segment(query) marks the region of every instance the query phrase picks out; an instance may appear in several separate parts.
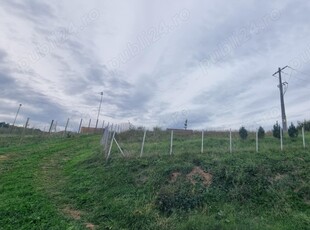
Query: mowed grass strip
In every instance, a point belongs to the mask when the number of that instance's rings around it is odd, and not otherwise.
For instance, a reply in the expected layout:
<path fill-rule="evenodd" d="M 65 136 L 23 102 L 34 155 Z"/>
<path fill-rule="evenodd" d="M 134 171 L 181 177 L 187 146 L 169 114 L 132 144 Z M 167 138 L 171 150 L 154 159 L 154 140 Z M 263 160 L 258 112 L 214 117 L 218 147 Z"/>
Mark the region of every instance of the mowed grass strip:
<path fill-rule="evenodd" d="M 58 157 L 62 153 L 74 153 L 75 148 L 81 148 L 80 144 L 78 140 L 64 140 L 56 138 L 43 138 L 40 143 L 36 140 L 30 141 L 21 146 L 16 140 L 16 144 L 0 150 L 1 157 L 0 168 L 0 229 L 77 229 L 82 228 L 82 224 L 72 221 L 70 217 L 65 215 L 59 211 L 59 203 L 55 202 L 47 193 L 48 189 L 43 186 L 47 185 L 41 182 L 44 175 L 44 169 L 42 166 L 51 158 Z M 50 164 L 49 166 L 52 171 L 55 172 L 53 168 L 55 165 Z M 53 181 L 49 180 L 46 184 L 53 184 Z M 57 179 L 63 179 L 59 177 Z"/>

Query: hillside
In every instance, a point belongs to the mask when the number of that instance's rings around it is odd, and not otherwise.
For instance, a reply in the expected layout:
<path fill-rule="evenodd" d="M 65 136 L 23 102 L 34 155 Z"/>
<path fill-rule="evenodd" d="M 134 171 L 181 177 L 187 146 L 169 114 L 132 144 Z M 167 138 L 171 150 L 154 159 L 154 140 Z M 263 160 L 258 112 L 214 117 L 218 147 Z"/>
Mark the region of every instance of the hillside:
<path fill-rule="evenodd" d="M 137 153 L 124 158 L 113 148 L 111 159 L 107 162 L 102 153 L 99 135 L 86 135 L 67 138 L 26 136 L 20 145 L 19 138 L 11 139 L 2 136 L 0 151 L 0 227 L 6 229 L 163 229 L 306 229 L 310 224 L 310 161 L 309 150 L 294 146 L 281 153 L 278 146 L 272 146 L 257 153 L 253 150 L 235 151 L 231 155 L 227 150 L 216 151 L 216 146 L 222 146 L 221 137 L 214 137 L 211 144 L 214 148 L 209 148 L 203 154 L 188 143 L 184 151 L 169 156 L 165 149 L 170 143 L 158 143 L 155 153 L 139 158 Z M 118 137 L 126 150 L 126 134 Z M 177 150 L 182 148 L 183 140 L 176 138 Z M 156 145 L 155 141 L 145 149 L 150 153 Z M 138 146 L 138 142 L 127 147 Z M 254 143 L 250 138 L 247 143 Z"/>

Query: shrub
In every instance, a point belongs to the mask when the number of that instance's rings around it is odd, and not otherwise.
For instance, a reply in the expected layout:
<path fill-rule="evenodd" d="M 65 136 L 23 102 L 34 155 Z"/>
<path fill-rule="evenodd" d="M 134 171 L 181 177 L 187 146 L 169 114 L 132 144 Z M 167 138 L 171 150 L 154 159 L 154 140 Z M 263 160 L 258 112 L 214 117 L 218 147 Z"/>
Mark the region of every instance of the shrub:
<path fill-rule="evenodd" d="M 277 121 L 276 123 L 273 127 L 273 131 L 271 132 L 273 132 L 273 136 L 276 138 L 280 139 L 280 126 Z"/>
<path fill-rule="evenodd" d="M 9 124 L 8 124 L 4 122 L 0 122 L 0 128 L 9 128 Z"/>
<path fill-rule="evenodd" d="M 263 127 L 260 126 L 258 130 L 258 138 L 263 139 L 265 136 L 265 129 L 264 131 Z"/>
<path fill-rule="evenodd" d="M 246 129 L 244 128 L 246 127 L 241 127 L 239 130 L 239 135 L 242 140 L 246 140 L 248 136 L 248 133 Z"/>
<path fill-rule="evenodd" d="M 288 133 L 291 138 L 295 138 L 298 137 L 298 130 L 294 125 L 292 122 L 288 130 Z"/>

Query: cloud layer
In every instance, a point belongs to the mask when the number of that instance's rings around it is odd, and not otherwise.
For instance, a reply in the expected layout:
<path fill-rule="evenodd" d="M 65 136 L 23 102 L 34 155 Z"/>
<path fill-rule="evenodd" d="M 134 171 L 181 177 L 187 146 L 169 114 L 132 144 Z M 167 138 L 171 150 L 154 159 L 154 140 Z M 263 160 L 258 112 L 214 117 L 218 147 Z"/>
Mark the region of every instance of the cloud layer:
<path fill-rule="evenodd" d="M 294 68 L 284 70 L 283 77 L 289 84 L 285 97 L 289 122 L 309 118 L 310 110 L 308 104 L 310 81 L 310 48 L 308 22 L 310 18 L 310 3 L 304 0 L 266 1 L 240 1 L 232 3 L 223 0 L 215 1 L 164 1 L 148 2 L 137 0 L 126 3 L 122 1 L 77 1 L 73 3 L 60 1 L 34 0 L 21 1 L 13 0 L 3 0 L 0 9 L 1 14 L 0 61 L 0 82 L 1 88 L 0 121 L 12 122 L 19 104 L 23 104 L 18 121 L 21 125 L 29 116 L 33 126 L 40 127 L 47 126 L 52 119 L 64 125 L 68 117 L 72 121 L 71 128 L 75 130 L 81 118 L 96 120 L 100 98 L 100 92 L 104 92 L 100 120 L 115 123 L 129 122 L 141 126 L 183 127 L 184 121 L 188 118 L 188 127 L 197 129 L 208 128 L 220 129 L 237 128 L 243 125 L 254 128 L 260 125 L 270 127 L 280 116 L 278 81 L 272 74 L 280 67 L 288 65 Z"/>

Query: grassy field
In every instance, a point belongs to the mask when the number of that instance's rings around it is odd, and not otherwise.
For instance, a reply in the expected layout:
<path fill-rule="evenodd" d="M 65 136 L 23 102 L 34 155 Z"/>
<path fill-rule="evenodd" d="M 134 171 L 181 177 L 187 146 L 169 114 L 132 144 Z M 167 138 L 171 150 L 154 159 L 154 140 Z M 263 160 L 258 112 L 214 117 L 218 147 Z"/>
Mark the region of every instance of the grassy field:
<path fill-rule="evenodd" d="M 205 152 L 200 154 L 201 142 L 199 133 L 188 136 L 176 134 L 173 155 L 169 156 L 169 133 L 148 133 L 144 157 L 139 159 L 142 137 L 141 132 L 122 133 L 116 137 L 128 157 L 122 158 L 114 144 L 110 160 L 106 161 L 99 143 L 101 137 L 97 135 L 71 136 L 71 138 L 27 136 L 22 140 L 18 137 L 0 136 L 0 229 L 154 229 L 309 229 L 310 223 L 310 153 L 309 148 L 303 149 L 301 137 L 295 140 L 285 138 L 284 152 L 280 151 L 279 140 L 269 136 L 262 140 L 259 153 L 255 153 L 255 140 L 252 133 L 247 141 L 240 141 L 235 134 L 233 143 L 234 151 L 229 153 L 228 134 L 207 134 L 205 138 Z M 308 133 L 306 141 L 310 143 L 310 137 Z"/>

